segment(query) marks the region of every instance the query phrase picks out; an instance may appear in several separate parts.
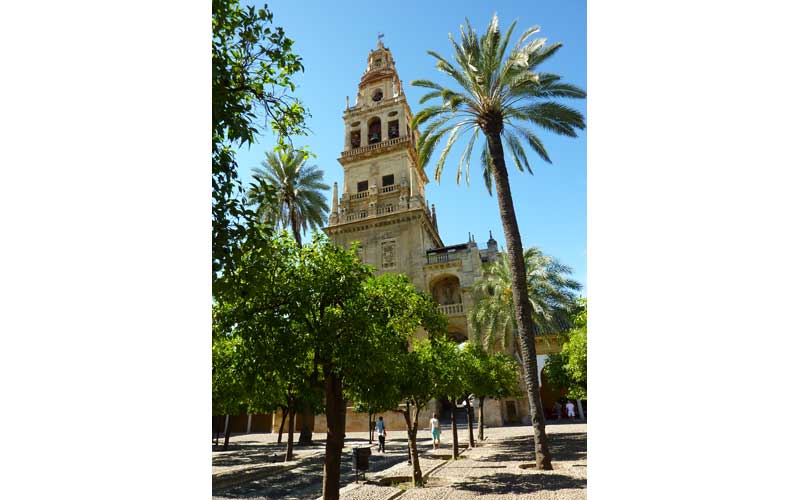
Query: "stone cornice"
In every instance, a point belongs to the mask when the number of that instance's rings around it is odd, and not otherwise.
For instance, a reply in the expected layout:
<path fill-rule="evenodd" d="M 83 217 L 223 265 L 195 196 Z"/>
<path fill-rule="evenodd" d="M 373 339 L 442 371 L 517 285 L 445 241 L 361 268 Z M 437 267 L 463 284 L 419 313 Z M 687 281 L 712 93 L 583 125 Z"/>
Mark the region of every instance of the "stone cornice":
<path fill-rule="evenodd" d="M 334 235 L 366 231 L 370 229 L 398 224 L 405 222 L 421 221 L 424 227 L 438 245 L 442 245 L 441 239 L 435 230 L 430 219 L 424 209 L 416 208 L 392 213 L 339 224 L 323 228 L 323 232 L 330 237 Z"/>

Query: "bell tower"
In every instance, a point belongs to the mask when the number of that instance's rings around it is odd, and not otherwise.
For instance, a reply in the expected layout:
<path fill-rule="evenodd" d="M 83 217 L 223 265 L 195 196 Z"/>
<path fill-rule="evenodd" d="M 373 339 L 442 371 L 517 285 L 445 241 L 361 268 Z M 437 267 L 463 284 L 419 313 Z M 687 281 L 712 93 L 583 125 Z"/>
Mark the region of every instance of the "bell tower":
<path fill-rule="evenodd" d="M 354 106 L 350 105 L 348 96 L 343 116 L 344 126 L 344 139 L 343 150 L 338 160 L 344 171 L 344 182 L 338 199 L 338 186 L 334 184 L 333 198 L 328 228 L 324 228 L 325 233 L 339 245 L 348 246 L 353 241 L 360 241 L 362 262 L 374 266 L 377 273 L 388 272 L 405 273 L 423 290 L 425 284 L 421 273 L 426 257 L 426 250 L 443 246 L 425 196 L 425 189 L 428 179 L 418 162 L 415 144 L 418 133 L 410 127 L 412 114 L 406 100 L 391 51 L 379 40 L 376 48 L 369 53 L 367 67 L 360 80 Z"/>

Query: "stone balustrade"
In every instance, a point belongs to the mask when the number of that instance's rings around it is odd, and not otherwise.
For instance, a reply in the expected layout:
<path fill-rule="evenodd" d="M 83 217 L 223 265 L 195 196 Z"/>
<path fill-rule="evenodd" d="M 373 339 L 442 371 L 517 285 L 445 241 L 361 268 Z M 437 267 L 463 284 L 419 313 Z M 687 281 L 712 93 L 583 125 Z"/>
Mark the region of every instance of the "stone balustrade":
<path fill-rule="evenodd" d="M 442 263 L 453 262 L 461 260 L 460 254 L 454 253 L 442 253 L 438 254 L 427 254 L 427 264 L 437 264 Z"/>
<path fill-rule="evenodd" d="M 380 142 L 357 148 L 355 148 L 342 152 L 342 158 L 350 158 L 364 153 L 378 150 L 410 141 L 408 136 L 400 136 Z"/>
<path fill-rule="evenodd" d="M 458 304 L 453 304 L 439 305 L 439 311 L 448 316 L 460 315 L 464 313 L 463 303 L 456 303 Z"/>

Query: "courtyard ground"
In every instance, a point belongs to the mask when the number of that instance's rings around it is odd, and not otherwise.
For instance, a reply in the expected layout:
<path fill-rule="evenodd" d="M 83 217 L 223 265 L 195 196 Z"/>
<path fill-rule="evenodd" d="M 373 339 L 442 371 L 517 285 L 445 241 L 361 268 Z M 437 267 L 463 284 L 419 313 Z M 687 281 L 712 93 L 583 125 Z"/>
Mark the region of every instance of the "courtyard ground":
<path fill-rule="evenodd" d="M 487 439 L 474 449 L 462 449 L 462 457 L 456 461 L 449 460 L 451 431 L 444 428 L 442 448 L 432 451 L 429 432 L 420 432 L 421 465 L 428 484 L 423 488 L 412 488 L 400 478 L 411 476 L 407 460 L 405 431 L 390 432 L 386 454 L 377 454 L 377 443 L 373 444 L 366 481 L 356 479 L 351 469 L 353 446 L 369 446 L 366 433 L 348 433 L 342 457 L 341 499 L 346 500 L 386 500 L 398 498 L 410 500 L 481 498 L 488 500 L 495 498 L 516 498 L 526 500 L 573 500 L 586 498 L 586 423 L 548 424 L 547 429 L 554 460 L 552 471 L 538 471 L 528 467 L 534 462 L 532 430 L 530 426 L 513 426 L 486 429 Z M 214 499 L 280 499 L 313 500 L 321 497 L 324 444 L 324 434 L 314 434 L 315 446 L 295 448 L 298 457 L 287 465 L 282 462 L 286 443 L 276 444 L 277 434 L 252 434 L 232 437 L 229 451 L 213 451 Z M 467 430 L 459 426 L 459 442 L 463 445 L 468 441 Z"/>

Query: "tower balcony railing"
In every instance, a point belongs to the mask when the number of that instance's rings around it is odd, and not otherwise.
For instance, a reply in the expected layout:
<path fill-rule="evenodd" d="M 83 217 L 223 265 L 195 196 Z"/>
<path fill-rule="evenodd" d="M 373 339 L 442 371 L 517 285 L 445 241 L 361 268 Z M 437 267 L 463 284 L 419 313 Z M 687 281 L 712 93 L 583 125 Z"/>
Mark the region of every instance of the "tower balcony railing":
<path fill-rule="evenodd" d="M 464 313 L 463 303 L 458 303 L 454 304 L 439 305 L 439 310 L 445 315 L 449 316 L 460 315 Z"/>
<path fill-rule="evenodd" d="M 369 216 L 367 211 L 361 211 L 359 212 L 354 213 L 346 215 L 346 222 L 349 222 L 357 220 L 365 219 Z"/>
<path fill-rule="evenodd" d="M 367 152 L 373 151 L 408 142 L 410 138 L 407 136 L 400 136 L 365 146 L 352 149 L 342 152 L 342 158 L 351 158 Z"/>
<path fill-rule="evenodd" d="M 362 191 L 360 192 L 354 193 L 349 196 L 350 200 L 355 200 L 365 198 L 369 195 L 369 191 Z"/>
<path fill-rule="evenodd" d="M 461 260 L 460 255 L 453 253 L 443 253 L 439 254 L 427 254 L 427 264 L 436 264 L 452 262 L 459 261 Z"/>
<path fill-rule="evenodd" d="M 394 210 L 394 205 L 390 204 L 386 205 L 376 207 L 376 213 L 377 215 L 381 215 L 385 214 L 392 213 L 396 210 Z"/>
<path fill-rule="evenodd" d="M 391 184 L 393 185 L 385 186 L 380 188 L 380 193 L 383 194 L 390 193 L 398 190 L 400 185 L 396 184 Z"/>

